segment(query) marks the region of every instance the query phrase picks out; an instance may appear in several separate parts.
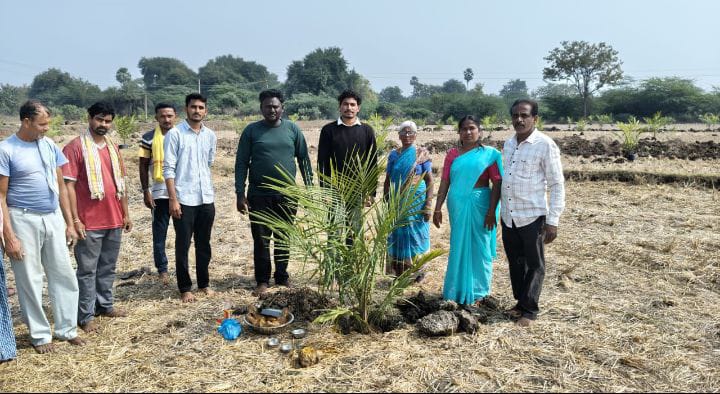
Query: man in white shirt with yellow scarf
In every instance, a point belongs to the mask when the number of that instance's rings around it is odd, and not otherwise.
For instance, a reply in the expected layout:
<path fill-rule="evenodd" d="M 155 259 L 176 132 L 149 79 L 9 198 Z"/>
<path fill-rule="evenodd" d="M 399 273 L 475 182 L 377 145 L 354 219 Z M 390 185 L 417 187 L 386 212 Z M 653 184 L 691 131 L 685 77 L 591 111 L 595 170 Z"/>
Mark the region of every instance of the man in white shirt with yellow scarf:
<path fill-rule="evenodd" d="M 163 166 L 164 154 L 163 149 L 164 137 L 171 128 L 175 126 L 176 111 L 173 105 L 165 103 L 160 103 L 155 106 L 155 118 L 158 124 L 154 130 L 149 131 L 142 136 L 138 153 L 139 159 L 139 172 L 145 206 L 151 210 L 152 218 L 153 253 L 154 263 L 158 271 L 160 279 L 165 286 L 169 283 L 168 274 L 168 261 L 165 248 L 166 239 L 170 216 L 169 209 L 169 197 L 163 174 Z"/>

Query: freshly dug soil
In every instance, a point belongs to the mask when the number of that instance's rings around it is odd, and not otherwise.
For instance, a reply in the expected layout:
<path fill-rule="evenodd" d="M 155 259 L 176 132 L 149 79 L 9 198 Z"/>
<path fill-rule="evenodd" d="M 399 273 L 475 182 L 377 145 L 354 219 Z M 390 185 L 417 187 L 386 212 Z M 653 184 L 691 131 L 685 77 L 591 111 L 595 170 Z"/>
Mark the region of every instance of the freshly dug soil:
<path fill-rule="evenodd" d="M 698 160 L 708 160 L 720 158 L 720 144 L 712 140 L 706 141 L 685 142 L 678 139 L 663 141 L 652 138 L 644 138 L 640 140 L 636 153 L 639 157 L 652 156 L 658 158 Z M 591 140 L 578 135 L 554 139 L 563 155 L 574 156 L 582 156 L 588 158 L 592 156 L 604 156 L 617 157 L 623 155 L 622 144 L 618 140 L 607 137 L 596 138 Z M 442 153 L 457 145 L 455 141 L 440 141 L 434 140 L 422 145 L 433 153 Z M 497 149 L 502 149 L 503 141 L 484 141 Z"/>
<path fill-rule="evenodd" d="M 311 322 L 327 310 L 333 308 L 337 305 L 335 301 L 326 296 L 306 287 L 284 289 L 276 292 L 268 292 L 261 295 L 260 297 L 262 308 L 272 308 L 281 309 L 287 306 L 295 317 L 295 321 Z"/>

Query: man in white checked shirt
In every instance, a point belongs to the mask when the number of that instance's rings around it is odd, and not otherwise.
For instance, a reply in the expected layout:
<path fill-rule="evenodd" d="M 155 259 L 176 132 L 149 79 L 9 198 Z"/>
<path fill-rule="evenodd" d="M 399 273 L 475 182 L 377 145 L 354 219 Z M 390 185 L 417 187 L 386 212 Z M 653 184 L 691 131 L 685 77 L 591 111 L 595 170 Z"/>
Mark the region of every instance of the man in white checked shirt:
<path fill-rule="evenodd" d="M 557 236 L 559 219 L 564 207 L 564 180 L 559 149 L 553 140 L 535 128 L 535 124 L 538 118 L 538 103 L 532 100 L 521 99 L 514 102 L 510 110 L 512 121 L 516 134 L 505 142 L 503 152 L 504 174 L 501 197 L 502 238 L 508 261 L 513 294 L 518 303 L 506 313 L 511 317 L 517 319 L 517 324 L 524 327 L 528 326 L 536 319 L 539 312 L 539 299 L 545 274 L 544 244 L 552 242 Z"/>

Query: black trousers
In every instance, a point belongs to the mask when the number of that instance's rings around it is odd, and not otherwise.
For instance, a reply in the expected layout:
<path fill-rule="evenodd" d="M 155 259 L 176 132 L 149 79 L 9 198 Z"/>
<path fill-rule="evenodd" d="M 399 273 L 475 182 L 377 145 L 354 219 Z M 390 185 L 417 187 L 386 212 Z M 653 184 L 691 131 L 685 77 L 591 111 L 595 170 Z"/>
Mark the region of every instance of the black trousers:
<path fill-rule="evenodd" d="M 254 219 L 251 223 L 251 233 L 253 238 L 254 250 L 254 261 L 255 279 L 258 284 L 263 283 L 269 283 L 272 270 L 272 266 L 270 252 L 270 241 L 277 235 L 271 229 L 264 225 L 256 223 Z M 297 206 L 291 200 L 284 196 L 280 195 L 269 195 L 265 196 L 249 196 L 248 201 L 251 220 L 256 212 L 261 212 L 273 214 L 289 222 L 293 222 L 297 211 Z M 278 247 L 276 240 L 274 246 L 275 273 L 274 274 L 275 284 L 281 284 L 285 283 L 289 280 L 289 275 L 287 271 L 289 256 L 289 252 L 286 248 Z"/>
<path fill-rule="evenodd" d="M 508 259 L 511 283 L 514 297 L 517 301 L 516 308 L 520 310 L 522 316 L 532 320 L 536 319 L 539 311 L 539 300 L 545 275 L 544 239 L 544 232 L 545 216 L 541 216 L 531 224 L 521 227 L 516 227 L 513 223 L 511 228 L 503 221 L 502 226 L 502 238 L 505 252 Z"/>
<path fill-rule="evenodd" d="M 190 291 L 192 287 L 192 282 L 189 271 L 188 262 L 188 255 L 191 239 L 195 241 L 196 273 L 198 288 L 203 289 L 209 287 L 209 265 L 211 257 L 211 251 L 210 238 L 215 215 L 215 208 L 213 203 L 196 206 L 181 205 L 182 214 L 180 219 L 173 218 L 173 223 L 176 234 L 175 250 L 176 262 L 176 273 L 179 291 L 184 292 Z"/>
<path fill-rule="evenodd" d="M 169 211 L 169 199 L 154 199 L 155 207 L 152 211 L 152 224 L 153 252 L 154 262 L 159 274 L 160 273 L 166 273 L 168 269 L 168 261 L 165 249 L 165 246 L 170 216 Z"/>

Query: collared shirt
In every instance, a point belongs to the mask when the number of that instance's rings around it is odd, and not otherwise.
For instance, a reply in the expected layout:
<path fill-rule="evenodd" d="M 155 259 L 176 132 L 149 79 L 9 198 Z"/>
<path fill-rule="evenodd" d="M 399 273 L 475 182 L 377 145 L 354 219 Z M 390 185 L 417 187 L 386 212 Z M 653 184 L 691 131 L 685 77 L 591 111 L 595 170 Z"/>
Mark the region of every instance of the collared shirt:
<path fill-rule="evenodd" d="M 174 179 L 177 199 L 182 205 L 197 206 L 214 202 L 214 191 L 212 181 L 211 167 L 216 153 L 216 137 L 213 131 L 203 125 L 200 131 L 196 133 L 187 122 L 183 121 L 167 132 L 164 141 L 164 152 L 163 173 L 164 179 Z"/>
<path fill-rule="evenodd" d="M 561 214 L 564 209 L 564 180 L 559 149 L 552 139 L 535 129 L 527 139 L 518 144 L 517 139 L 514 135 L 504 143 L 503 156 L 504 177 L 502 182 L 501 205 L 501 218 L 506 225 L 511 227 L 513 223 L 518 227 L 525 226 L 533 222 L 539 217 L 545 215 L 547 224 L 557 226 Z M 545 196 L 549 193 L 549 201 Z"/>
<path fill-rule="evenodd" d="M 340 125 L 344 125 L 349 127 L 362 124 L 358 117 L 356 115 L 355 120 L 352 124 L 348 125 L 347 125 L 342 121 L 342 117 L 339 117 L 337 121 L 337 125 L 340 126 Z"/>

